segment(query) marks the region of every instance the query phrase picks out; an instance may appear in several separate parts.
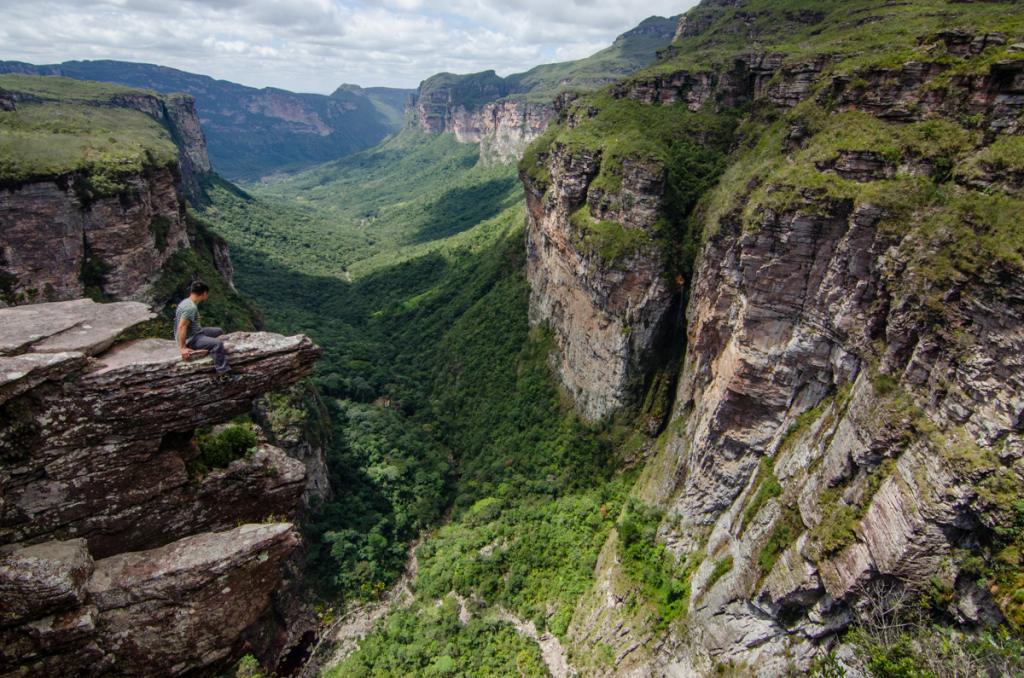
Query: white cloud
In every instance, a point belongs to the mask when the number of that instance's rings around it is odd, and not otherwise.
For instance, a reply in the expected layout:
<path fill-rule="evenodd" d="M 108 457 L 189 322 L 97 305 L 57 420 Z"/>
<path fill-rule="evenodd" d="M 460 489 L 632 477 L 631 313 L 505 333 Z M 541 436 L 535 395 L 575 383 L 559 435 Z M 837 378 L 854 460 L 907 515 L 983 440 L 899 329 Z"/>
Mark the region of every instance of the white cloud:
<path fill-rule="evenodd" d="M 43 0 L 31 4 L 20 0 L 0 0 L 0 59 L 47 63 L 79 59 L 109 59 L 155 63 L 258 87 L 271 86 L 297 91 L 330 92 L 341 82 L 414 88 L 422 79 L 441 71 L 467 73 L 493 69 L 503 74 L 522 71 L 546 61 L 580 59 L 608 45 L 617 36 L 651 15 L 675 15 L 695 4 L 695 0 L 452 0 L 441 10 L 423 0 L 125 0 Z"/>

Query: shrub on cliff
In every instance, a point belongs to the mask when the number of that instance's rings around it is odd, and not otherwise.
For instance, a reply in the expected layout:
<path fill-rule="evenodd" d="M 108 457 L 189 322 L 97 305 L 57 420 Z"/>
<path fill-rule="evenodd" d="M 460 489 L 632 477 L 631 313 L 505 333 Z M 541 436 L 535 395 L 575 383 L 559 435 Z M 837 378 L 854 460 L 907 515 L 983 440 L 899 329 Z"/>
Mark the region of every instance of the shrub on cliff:
<path fill-rule="evenodd" d="M 196 442 L 201 452 L 200 456 L 188 463 L 185 468 L 190 475 L 207 475 L 212 469 L 225 467 L 233 461 L 240 458 L 257 446 L 258 442 L 254 433 L 247 428 L 239 426 L 232 426 L 213 436 L 208 428 L 197 431 Z"/>

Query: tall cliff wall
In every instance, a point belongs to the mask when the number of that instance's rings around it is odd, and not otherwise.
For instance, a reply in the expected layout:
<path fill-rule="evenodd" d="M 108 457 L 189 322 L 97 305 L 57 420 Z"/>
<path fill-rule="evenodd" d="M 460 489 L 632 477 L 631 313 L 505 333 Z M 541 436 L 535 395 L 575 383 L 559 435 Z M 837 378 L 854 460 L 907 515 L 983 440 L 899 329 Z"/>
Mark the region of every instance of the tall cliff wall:
<path fill-rule="evenodd" d="M 189 248 L 184 206 L 179 203 L 174 167 L 166 167 L 122 178 L 120 183 L 125 190 L 118 195 L 96 198 L 86 193 L 87 174 L 29 183 L 10 190 L 0 190 L 0 247 L 4 253 L 0 265 L 9 277 L 5 291 L 7 301 L 55 300 L 82 297 L 89 285 L 111 298 L 130 300 L 147 297 L 165 262 L 179 250 Z"/>
<path fill-rule="evenodd" d="M 555 146 L 547 160 L 551 187 L 545 192 L 529 174 L 523 173 L 528 211 L 527 252 L 527 276 L 531 283 L 530 322 L 548 321 L 555 332 L 558 346 L 557 369 L 562 382 L 585 416 L 595 419 L 625 404 L 631 392 L 637 390 L 644 358 L 650 358 L 657 332 L 675 296 L 664 276 L 660 250 L 648 237 L 655 227 L 665 177 L 661 168 L 629 161 L 624 168 L 620 191 L 609 196 L 591 187 L 599 169 L 599 159 L 588 153 L 574 153 L 564 146 Z M 597 221 L 618 223 L 619 238 L 637 234 L 642 244 L 620 256 L 609 255 L 591 226 Z M 619 210 L 607 210 L 611 202 L 620 204 Z"/>
<path fill-rule="evenodd" d="M 568 634 L 581 652 L 611 646 L 615 666 L 596 675 L 709 675 L 728 663 L 765 678 L 808 668 L 810 659 L 834 647 L 841 631 L 863 620 L 879 591 L 895 585 L 926 601 L 935 615 L 966 626 L 1019 622 L 1019 604 L 1011 598 L 1021 574 L 1015 502 L 1024 486 L 1020 436 L 1020 346 L 1024 333 L 1024 272 L 1019 227 L 1019 117 L 1024 107 L 1024 64 L 1017 56 L 1022 35 L 1000 31 L 998 12 L 936 3 L 931 19 L 906 9 L 871 24 L 899 43 L 900 60 L 847 53 L 828 42 L 819 53 L 745 50 L 707 60 L 707 46 L 743 34 L 767 41 L 766 26 L 785 34 L 811 24 L 819 34 L 857 30 L 842 9 L 803 14 L 753 3 L 706 3 L 686 17 L 666 64 L 613 86 L 612 100 L 719 116 L 730 107 L 753 110 L 737 131 L 727 171 L 693 216 L 705 234 L 689 294 L 686 353 L 671 416 L 636 490 L 640 497 L 667 510 L 657 538 L 672 555 L 670 569 L 684 593 L 682 614 L 669 620 L 625 573 L 614 535 L 598 561 L 595 589 L 582 600 Z M 552 323 L 564 354 L 584 357 L 562 365 L 563 381 L 584 412 L 603 414 L 585 394 L 611 382 L 608 358 L 585 349 L 603 331 L 599 321 L 589 330 L 578 318 L 610 321 L 620 313 L 614 295 L 636 287 L 622 282 L 565 314 L 542 292 L 559 279 L 564 290 L 583 289 L 596 274 L 567 236 L 574 224 L 562 204 L 596 184 L 613 144 L 585 144 L 584 131 L 600 137 L 601 109 L 619 105 L 591 96 L 573 103 L 556 134 L 531 146 L 521 167 L 531 206 L 528 239 L 532 318 Z M 664 206 L 665 188 L 650 183 L 645 204 Z M 858 658 L 840 645 L 842 660 L 856 666 Z M 652 283 L 666 271 L 654 265 L 646 276 Z M 664 315 L 664 297 L 650 308 Z"/>
<path fill-rule="evenodd" d="M 285 521 L 294 513 L 306 485 L 306 468 L 273 446 L 262 445 L 223 468 L 190 477 L 185 464 L 200 455 L 193 432 L 249 411 L 254 396 L 285 388 L 309 373 L 320 350 L 305 338 L 256 333 L 226 334 L 230 364 L 240 380 L 227 384 L 215 380 L 209 357 L 183 363 L 173 342 L 165 339 L 117 340 L 121 333 L 153 316 L 138 303 L 96 304 L 86 299 L 0 310 L 0 522 L 0 670 L 28 676 L 85 675 L 219 674 L 248 649 L 242 633 L 264 613 L 278 584 L 281 562 L 297 546 L 289 523 L 257 524 L 270 516 Z"/>
<path fill-rule="evenodd" d="M 78 298 L 86 294 L 120 300 L 152 299 L 152 288 L 163 268 L 176 253 L 191 247 L 182 195 L 194 201 L 201 195 L 200 178 L 211 169 L 191 97 L 182 95 L 162 96 L 120 88 L 97 92 L 84 85 L 67 93 L 46 88 L 47 78 L 16 78 L 6 83 L 14 132 L 27 135 L 16 151 L 24 156 L 20 164 L 14 155 L 6 161 L 0 196 L 0 301 L 8 304 Z M 116 117 L 115 122 L 93 121 L 95 109 L 141 112 L 140 120 Z M 230 284 L 230 261 L 223 242 L 216 242 L 213 253 Z M 55 153 L 43 134 L 54 130 L 69 137 L 63 149 Z M 22 109 L 28 111 L 28 125 L 39 129 L 26 131 L 26 120 L 17 120 Z M 130 129 L 95 129 L 103 124 L 120 124 Z"/>
<path fill-rule="evenodd" d="M 555 113 L 554 105 L 550 103 L 537 103 L 513 98 L 497 100 L 506 94 L 508 87 L 495 76 L 495 82 L 487 81 L 476 83 L 471 104 L 462 102 L 468 96 L 463 87 L 428 87 L 425 82 L 416 94 L 411 97 L 409 106 L 414 124 L 426 131 L 437 133 L 450 132 L 462 143 L 480 143 L 481 164 L 507 164 L 518 161 L 527 145 L 543 133 Z"/>

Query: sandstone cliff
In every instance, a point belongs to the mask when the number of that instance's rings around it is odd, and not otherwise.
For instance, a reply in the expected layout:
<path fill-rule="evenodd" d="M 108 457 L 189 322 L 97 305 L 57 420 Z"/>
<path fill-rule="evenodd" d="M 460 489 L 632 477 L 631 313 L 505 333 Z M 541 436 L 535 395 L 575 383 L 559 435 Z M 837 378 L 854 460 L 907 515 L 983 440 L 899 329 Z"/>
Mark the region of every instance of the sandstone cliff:
<path fill-rule="evenodd" d="M 127 89 L 84 85 L 56 90 L 48 79 L 9 76 L 4 81 L 11 104 L 11 137 L 23 137 L 5 162 L 0 197 L 0 300 L 9 304 L 77 298 L 87 294 L 121 300 L 152 299 L 152 288 L 163 268 L 176 253 L 191 246 L 182 194 L 195 202 L 201 194 L 200 178 L 211 169 L 191 97 L 182 95 L 164 96 Z M 39 132 L 55 131 L 68 138 L 56 152 Z M 226 250 L 219 257 L 230 281 L 230 265 Z"/>
<path fill-rule="evenodd" d="M 560 342 L 562 382 L 584 412 L 598 417 L 622 402 L 591 395 L 614 390 L 646 343 L 607 357 L 587 347 L 621 347 L 606 334 L 623 312 L 622 297 L 647 300 L 642 312 L 653 321 L 666 315 L 669 295 L 642 294 L 630 274 L 643 275 L 644 291 L 657 289 L 671 259 L 647 255 L 650 239 L 634 242 L 626 273 L 592 263 L 574 238 L 573 203 L 599 218 L 602 166 L 615 151 L 615 129 L 601 128 L 602 115 L 625 104 L 676 109 L 681 126 L 692 116 L 752 110 L 737 133 L 720 185 L 693 215 L 705 234 L 689 294 L 686 354 L 670 419 L 636 491 L 644 500 L 667 509 L 659 533 L 684 596 L 684 613 L 667 621 L 622 569 L 614 536 L 601 555 L 595 588 L 581 603 L 569 633 L 580 651 L 612 647 L 616 676 L 707 675 L 731 662 L 754 676 L 777 676 L 832 648 L 840 632 L 859 621 L 878 586 L 900 586 L 928 602 L 935 614 L 965 626 L 1021 622 L 1013 593 L 1020 582 L 1019 515 L 1013 506 L 1024 485 L 1020 438 L 1023 263 L 1019 229 L 1018 120 L 1024 105 L 1024 63 L 1017 56 L 1022 35 L 999 30 L 999 12 L 938 3 L 935 16 L 904 9 L 877 21 L 852 22 L 843 9 L 784 13 L 764 3 L 709 2 L 685 16 L 665 63 L 612 86 L 608 97 L 584 97 L 567 108 L 554 134 L 533 144 L 521 166 L 530 206 L 529 237 L 532 320 L 550 322 Z M 847 52 L 843 41 L 867 25 L 886 34 L 893 52 Z M 635 201 L 647 225 L 665 198 L 664 182 L 649 182 Z M 794 48 L 719 50 L 732 36 Z M 617 171 L 623 191 L 637 185 L 625 161 Z M 654 153 L 647 175 L 671 163 Z M 629 209 L 611 218 L 630 231 Z"/>
<path fill-rule="evenodd" d="M 216 675 L 248 649 L 242 633 L 264 613 L 278 584 L 282 560 L 297 546 L 289 523 L 235 526 L 292 516 L 306 485 L 306 467 L 266 443 L 225 467 L 190 477 L 185 464 L 200 453 L 192 437 L 195 428 L 219 423 L 249 411 L 254 396 L 287 387 L 310 372 L 320 350 L 305 338 L 241 332 L 225 336 L 236 383 L 224 384 L 215 380 L 209 358 L 182 362 L 172 341 L 164 339 L 117 340 L 121 333 L 153 316 L 141 303 L 100 304 L 79 300 L 0 309 L 0 450 L 0 586 L 3 590 L 0 669 L 20 675 Z"/>
<path fill-rule="evenodd" d="M 508 164 L 518 161 L 527 145 L 543 133 L 556 112 L 556 101 L 567 92 L 591 90 L 640 69 L 654 60 L 656 51 L 668 44 L 674 33 L 678 17 L 665 18 L 655 16 L 647 19 L 635 28 L 617 37 L 612 45 L 590 57 L 578 61 L 543 65 L 522 73 L 499 78 L 494 71 L 465 75 L 442 73 L 425 80 L 410 98 L 406 109 L 415 125 L 427 131 L 453 133 L 460 142 L 480 144 L 480 161 L 484 164 Z"/>
<path fill-rule="evenodd" d="M 9 305 L 87 297 L 115 300 L 143 300 L 161 305 L 180 292 L 181 279 L 210 278 L 220 301 L 246 306 L 233 292 L 231 260 L 224 241 L 210 233 L 189 214 L 183 195 L 194 202 L 203 194 L 200 182 L 211 171 L 202 133 L 190 96 L 166 96 L 94 83 L 76 83 L 40 77 L 3 76 L 12 115 L 4 121 L 9 154 L 0 166 L 0 303 Z M 239 325 L 251 327 L 260 323 L 239 320 Z M 60 135 L 56 148 L 48 136 Z M 227 289 L 221 291 L 219 277 L 225 278 Z"/>

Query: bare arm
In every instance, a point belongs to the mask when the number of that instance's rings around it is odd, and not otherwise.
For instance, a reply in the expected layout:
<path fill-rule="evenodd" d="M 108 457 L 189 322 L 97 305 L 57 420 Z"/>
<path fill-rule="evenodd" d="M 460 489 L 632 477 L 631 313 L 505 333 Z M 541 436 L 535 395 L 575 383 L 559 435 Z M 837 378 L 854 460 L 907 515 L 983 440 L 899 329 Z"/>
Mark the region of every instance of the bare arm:
<path fill-rule="evenodd" d="M 191 324 L 188 319 L 183 318 L 179 320 L 176 334 L 182 359 L 187 360 L 191 359 L 192 350 L 187 347 L 185 342 L 187 334 L 187 327 Z"/>

